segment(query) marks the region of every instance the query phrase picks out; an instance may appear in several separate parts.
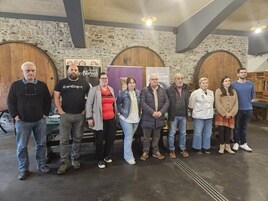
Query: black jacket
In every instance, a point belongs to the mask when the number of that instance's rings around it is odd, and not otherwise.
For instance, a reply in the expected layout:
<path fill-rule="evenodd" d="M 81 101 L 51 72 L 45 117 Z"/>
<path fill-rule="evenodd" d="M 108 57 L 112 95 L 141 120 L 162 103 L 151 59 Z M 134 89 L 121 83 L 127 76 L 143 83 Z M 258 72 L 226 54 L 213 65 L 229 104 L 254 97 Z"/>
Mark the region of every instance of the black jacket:
<path fill-rule="evenodd" d="M 164 88 L 158 86 L 157 92 L 158 96 L 158 109 L 162 114 L 163 115 L 159 118 L 154 118 L 152 115 L 155 110 L 155 104 L 153 92 L 151 87 L 149 86 L 143 89 L 141 93 L 141 104 L 142 110 L 141 127 L 144 128 L 159 128 L 164 126 L 165 124 L 165 114 L 168 108 L 169 104 L 168 97 Z"/>
<path fill-rule="evenodd" d="M 183 116 L 188 117 L 188 111 L 189 97 L 189 93 L 187 85 L 185 84 L 182 85 L 182 93 L 181 97 L 178 91 L 175 83 L 173 83 L 167 90 L 167 94 L 169 99 L 169 103 L 168 116 L 169 121 L 174 121 L 176 115 L 177 116 Z"/>
<path fill-rule="evenodd" d="M 27 83 L 23 80 L 19 80 L 12 83 L 8 96 L 8 109 L 10 114 L 14 119 L 18 114 L 22 121 L 30 122 L 34 122 L 42 119 L 44 115 L 48 116 L 50 111 L 51 105 L 51 97 L 47 86 L 44 82 L 40 81 L 36 81 L 35 83 Z"/>

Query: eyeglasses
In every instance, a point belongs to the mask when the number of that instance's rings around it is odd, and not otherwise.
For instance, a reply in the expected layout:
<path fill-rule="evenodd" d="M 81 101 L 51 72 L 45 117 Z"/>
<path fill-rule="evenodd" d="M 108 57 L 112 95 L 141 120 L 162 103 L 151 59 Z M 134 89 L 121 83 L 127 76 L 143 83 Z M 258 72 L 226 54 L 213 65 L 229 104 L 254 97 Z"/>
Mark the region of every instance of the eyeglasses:
<path fill-rule="evenodd" d="M 107 78 L 101 78 L 99 79 L 105 80 L 109 79 Z"/>
<path fill-rule="evenodd" d="M 35 70 L 32 70 L 28 69 L 24 71 L 28 72 L 27 73 L 31 72 L 35 72 Z"/>
<path fill-rule="evenodd" d="M 29 83 L 25 84 L 25 95 L 28 96 L 33 96 L 37 95 L 36 85 L 32 83 Z"/>

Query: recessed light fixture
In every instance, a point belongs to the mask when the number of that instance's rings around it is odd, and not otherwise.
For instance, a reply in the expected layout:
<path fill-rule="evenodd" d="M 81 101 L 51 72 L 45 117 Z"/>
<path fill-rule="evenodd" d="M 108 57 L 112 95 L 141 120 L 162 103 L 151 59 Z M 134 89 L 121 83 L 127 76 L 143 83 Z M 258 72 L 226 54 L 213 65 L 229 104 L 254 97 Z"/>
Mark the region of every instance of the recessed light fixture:
<path fill-rule="evenodd" d="M 148 17 L 144 17 L 140 20 L 147 26 L 148 26 L 148 27 L 153 25 L 153 22 L 154 24 L 157 20 L 157 18 L 153 16 L 146 16 Z"/>

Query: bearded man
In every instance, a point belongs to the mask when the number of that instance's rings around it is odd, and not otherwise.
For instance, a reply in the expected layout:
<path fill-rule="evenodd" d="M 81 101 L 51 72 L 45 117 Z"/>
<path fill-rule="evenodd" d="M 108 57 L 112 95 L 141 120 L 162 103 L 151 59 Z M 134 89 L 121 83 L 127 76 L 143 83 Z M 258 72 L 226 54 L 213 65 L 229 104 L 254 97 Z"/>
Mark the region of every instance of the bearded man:
<path fill-rule="evenodd" d="M 88 83 L 84 79 L 79 77 L 80 75 L 78 68 L 74 63 L 68 67 L 67 74 L 67 78 L 60 80 L 55 87 L 54 93 L 54 97 L 55 105 L 60 116 L 60 124 L 59 128 L 60 138 L 60 166 L 56 173 L 59 175 L 65 174 L 68 168 L 69 158 L 69 140 L 71 134 L 73 141 L 71 155 L 71 164 L 75 170 L 80 168 L 80 160 L 79 162 L 80 154 L 80 149 L 83 132 L 84 128 L 85 118 L 85 106 L 86 100 L 85 98 L 90 88 Z"/>

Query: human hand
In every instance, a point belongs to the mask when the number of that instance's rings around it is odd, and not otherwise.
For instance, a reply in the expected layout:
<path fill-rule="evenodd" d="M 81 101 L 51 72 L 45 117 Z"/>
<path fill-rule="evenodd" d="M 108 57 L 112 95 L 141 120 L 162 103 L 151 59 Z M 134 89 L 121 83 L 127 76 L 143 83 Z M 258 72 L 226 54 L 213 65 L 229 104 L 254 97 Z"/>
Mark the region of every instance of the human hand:
<path fill-rule="evenodd" d="M 94 125 L 94 120 L 93 119 L 89 119 L 88 121 L 88 125 L 91 129 Z"/>
<path fill-rule="evenodd" d="M 233 116 L 229 113 L 227 113 L 225 117 L 227 119 L 231 118 Z"/>
<path fill-rule="evenodd" d="M 14 121 L 19 121 L 20 119 L 18 114 L 14 119 L 16 120 Z"/>

